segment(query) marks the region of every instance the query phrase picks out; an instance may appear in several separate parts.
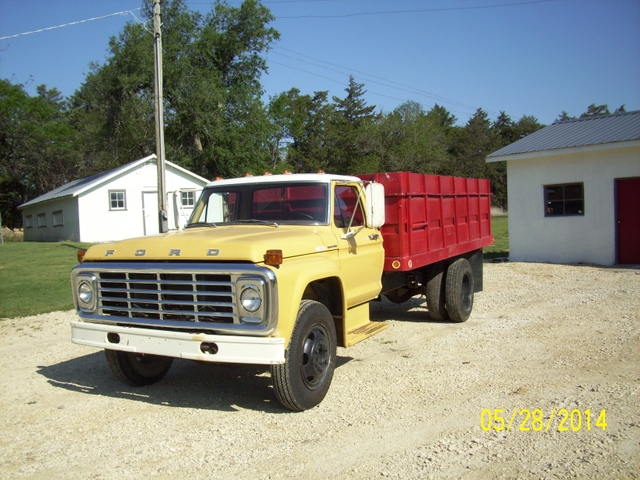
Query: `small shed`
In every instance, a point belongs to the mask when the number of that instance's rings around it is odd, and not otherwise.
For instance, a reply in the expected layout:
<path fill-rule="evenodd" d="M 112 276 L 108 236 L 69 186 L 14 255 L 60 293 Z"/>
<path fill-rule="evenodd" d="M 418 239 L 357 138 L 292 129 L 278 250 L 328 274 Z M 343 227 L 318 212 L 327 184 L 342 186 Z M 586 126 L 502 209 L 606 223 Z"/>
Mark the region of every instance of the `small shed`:
<path fill-rule="evenodd" d="M 157 176 L 157 164 L 155 154 L 120 167 L 68 183 L 54 190 L 21 205 L 25 241 L 54 241 L 69 240 L 87 242 L 103 242 L 159 233 L 159 226 Z M 208 180 L 166 160 L 165 167 L 169 228 L 174 230 L 182 228 L 188 219 L 199 195 Z"/>
<path fill-rule="evenodd" d="M 510 252 L 510 260 L 559 263 L 640 264 L 640 111 L 590 117 L 554 123 L 489 155 L 486 162 L 507 161 Z"/>

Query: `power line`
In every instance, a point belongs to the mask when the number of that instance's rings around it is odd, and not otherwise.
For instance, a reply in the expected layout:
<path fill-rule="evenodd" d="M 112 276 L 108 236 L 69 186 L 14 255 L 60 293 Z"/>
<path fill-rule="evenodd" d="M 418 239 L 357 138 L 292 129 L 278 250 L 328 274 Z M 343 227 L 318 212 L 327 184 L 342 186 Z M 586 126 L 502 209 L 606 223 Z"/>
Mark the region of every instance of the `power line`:
<path fill-rule="evenodd" d="M 282 47 L 276 46 L 275 48 L 287 51 L 295 54 L 304 57 L 351 72 L 358 73 L 365 76 L 381 80 L 388 83 L 382 83 L 371 79 L 363 78 L 367 82 L 423 96 L 440 102 L 449 104 L 474 111 L 478 110 L 478 107 L 466 104 L 440 96 L 436 94 L 381 77 L 361 71 L 322 60 Z M 339 73 L 343 74 L 345 73 L 334 69 L 319 65 L 276 52 L 272 52 L 278 55 L 286 57 L 301 62 Z M 487 112 L 493 115 L 499 115 L 499 113 L 493 112 Z M 467 112 L 456 111 L 456 113 L 467 114 Z M 378 94 L 390 98 L 396 98 L 385 95 Z M 301 70 L 307 73 L 312 73 L 307 71 Z M 389 85 L 390 83 L 398 86 Z M 314 75 L 326 78 L 316 74 Z"/>
<path fill-rule="evenodd" d="M 338 84 L 342 86 L 346 85 L 343 81 L 339 81 L 313 72 L 289 65 L 278 62 L 277 61 L 269 60 L 269 63 L 278 65 L 298 71 L 312 75 Z M 402 102 L 404 102 L 408 99 L 404 99 L 396 97 L 369 90 L 367 90 L 367 93 L 378 96 L 383 97 Z M 452 112 L 457 113 L 464 115 L 468 115 L 470 113 L 450 108 L 448 109 Z M 475 110 L 477 108 L 471 107 Z"/>
<path fill-rule="evenodd" d="M 500 4 L 479 6 L 459 7 L 452 7 L 425 9 L 407 10 L 384 11 L 372 12 L 367 12 L 333 15 L 317 15 L 313 14 L 293 16 L 278 16 L 277 19 L 291 19 L 314 18 L 328 19 L 335 18 L 346 18 L 360 16 L 397 14 L 416 13 L 438 12 L 441 11 L 452 11 L 471 10 L 509 7 L 550 2 L 555 0 L 532 0 L 523 2 L 515 3 Z"/>
<path fill-rule="evenodd" d="M 20 33 L 8 36 L 0 37 L 0 41 L 4 40 L 18 37 L 47 31 L 55 29 L 62 28 L 70 26 L 107 18 L 114 16 L 131 14 L 139 23 L 143 23 L 137 18 L 133 12 L 141 8 L 137 8 L 135 9 L 118 12 L 106 15 L 68 23 L 60 25 L 49 27 L 44 28 L 32 31 Z"/>

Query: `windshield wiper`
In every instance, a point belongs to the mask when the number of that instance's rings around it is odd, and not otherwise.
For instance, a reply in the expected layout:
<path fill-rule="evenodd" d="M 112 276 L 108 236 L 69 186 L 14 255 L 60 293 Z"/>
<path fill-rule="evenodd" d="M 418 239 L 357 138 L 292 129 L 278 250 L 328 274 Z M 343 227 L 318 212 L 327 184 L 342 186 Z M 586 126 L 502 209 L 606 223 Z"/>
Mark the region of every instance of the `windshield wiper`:
<path fill-rule="evenodd" d="M 210 222 L 194 222 L 196 223 L 191 223 L 186 225 L 185 228 L 202 227 L 216 227 L 217 229 L 217 224 Z"/>
<path fill-rule="evenodd" d="M 279 224 L 274 221 L 263 220 L 257 219 L 237 219 L 232 223 L 237 223 L 258 224 L 262 224 L 276 226 L 274 227 L 279 228 Z"/>

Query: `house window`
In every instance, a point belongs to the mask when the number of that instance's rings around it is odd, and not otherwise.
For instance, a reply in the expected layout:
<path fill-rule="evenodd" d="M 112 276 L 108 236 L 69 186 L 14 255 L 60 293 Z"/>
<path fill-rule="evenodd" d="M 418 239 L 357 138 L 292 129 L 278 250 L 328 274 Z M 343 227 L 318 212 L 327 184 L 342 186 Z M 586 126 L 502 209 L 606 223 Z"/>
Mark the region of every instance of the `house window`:
<path fill-rule="evenodd" d="M 124 190 L 117 191 L 109 191 L 110 206 L 110 210 L 126 210 L 126 196 Z"/>
<path fill-rule="evenodd" d="M 64 225 L 63 220 L 63 211 L 61 210 L 57 210 L 59 211 L 54 211 L 52 214 L 52 222 L 54 227 L 58 226 L 62 226 Z"/>
<path fill-rule="evenodd" d="M 37 224 L 39 228 L 44 227 L 46 227 L 46 213 L 39 213 L 37 216 Z"/>
<path fill-rule="evenodd" d="M 544 186 L 545 212 L 545 217 L 560 216 L 584 216 L 584 190 L 583 183 L 573 183 L 571 184 L 550 185 Z"/>
<path fill-rule="evenodd" d="M 191 190 L 180 191 L 181 195 L 181 203 L 183 207 L 193 207 L 195 204 L 195 191 Z"/>
<path fill-rule="evenodd" d="M 24 220 L 24 227 L 27 228 L 32 228 L 33 226 L 33 220 L 32 215 L 26 215 Z"/>

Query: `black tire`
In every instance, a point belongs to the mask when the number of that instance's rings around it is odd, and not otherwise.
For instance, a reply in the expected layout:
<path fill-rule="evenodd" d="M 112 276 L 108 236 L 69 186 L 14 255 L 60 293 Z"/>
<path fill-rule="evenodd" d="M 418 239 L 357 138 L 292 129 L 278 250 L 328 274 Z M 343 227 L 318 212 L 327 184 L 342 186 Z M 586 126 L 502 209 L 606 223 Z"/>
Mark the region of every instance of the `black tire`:
<path fill-rule="evenodd" d="M 471 313 L 473 305 L 474 289 L 474 282 L 473 273 L 470 264 L 466 258 L 460 258 L 449 266 L 446 275 L 446 285 L 445 292 L 447 312 L 451 321 L 456 322 L 465 322 L 469 317 Z"/>
<path fill-rule="evenodd" d="M 437 321 L 445 321 L 449 320 L 449 316 L 445 306 L 446 302 L 445 297 L 445 276 L 444 267 L 441 263 L 433 267 L 429 273 L 428 280 L 425 287 L 425 293 L 428 311 L 432 320 Z"/>
<path fill-rule="evenodd" d="M 154 384 L 163 378 L 169 370 L 173 361 L 172 357 L 159 356 L 146 354 L 127 352 L 106 349 L 105 352 L 107 363 L 115 376 L 117 378 L 124 383 L 133 386 L 144 386 Z"/>
<path fill-rule="evenodd" d="M 281 404 L 290 410 L 301 411 L 312 408 L 320 403 L 324 398 L 330 386 L 335 368 L 336 362 L 336 355 L 337 337 L 334 323 L 330 312 L 323 304 L 312 300 L 303 300 L 300 305 L 296 321 L 288 348 L 285 355 L 286 363 L 271 366 L 271 375 L 276 395 Z"/>

